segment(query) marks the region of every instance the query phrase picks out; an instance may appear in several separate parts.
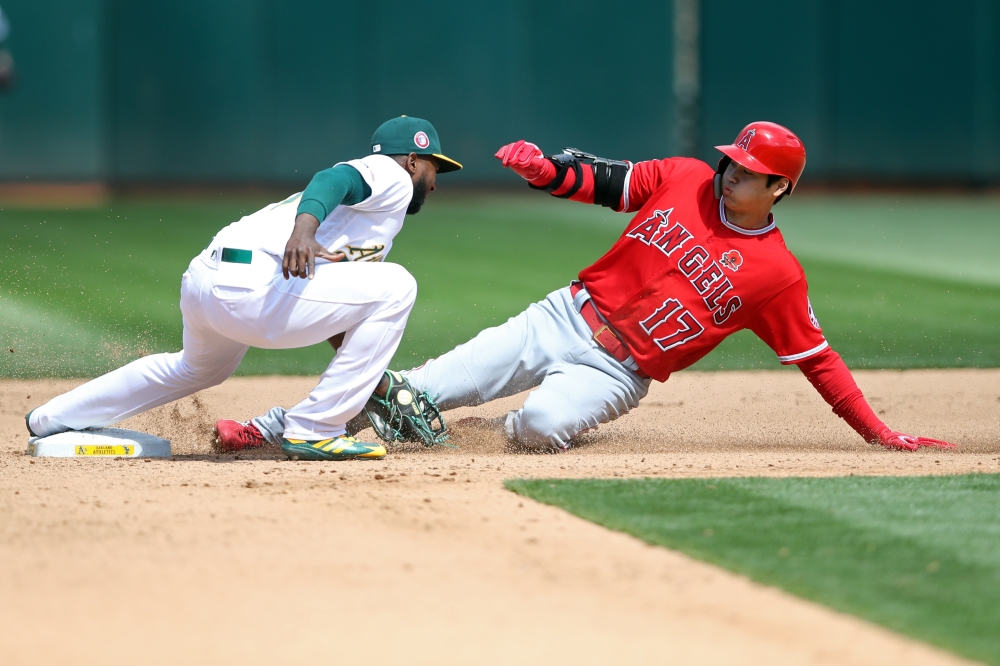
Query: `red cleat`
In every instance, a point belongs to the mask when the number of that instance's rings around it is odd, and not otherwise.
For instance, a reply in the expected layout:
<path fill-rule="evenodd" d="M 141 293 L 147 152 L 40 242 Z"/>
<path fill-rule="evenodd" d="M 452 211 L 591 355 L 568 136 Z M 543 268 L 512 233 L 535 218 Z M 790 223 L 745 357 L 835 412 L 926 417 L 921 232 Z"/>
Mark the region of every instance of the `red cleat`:
<path fill-rule="evenodd" d="M 236 452 L 249 448 L 261 448 L 267 443 L 258 429 L 249 421 L 241 423 L 233 420 L 223 419 L 216 422 L 214 429 L 215 441 L 218 450 L 225 452 Z"/>

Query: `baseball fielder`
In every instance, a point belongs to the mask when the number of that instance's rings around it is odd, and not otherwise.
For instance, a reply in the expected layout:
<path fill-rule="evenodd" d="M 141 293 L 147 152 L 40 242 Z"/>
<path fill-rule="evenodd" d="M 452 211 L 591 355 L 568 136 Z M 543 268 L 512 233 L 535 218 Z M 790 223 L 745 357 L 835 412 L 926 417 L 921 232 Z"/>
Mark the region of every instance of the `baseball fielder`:
<path fill-rule="evenodd" d="M 953 447 L 948 442 L 894 432 L 874 414 L 839 355 L 830 347 L 811 308 L 804 270 L 785 245 L 770 209 L 797 186 L 807 158 L 803 143 L 790 130 L 771 122 L 754 122 L 741 131 L 734 144 L 717 147 L 724 154 L 716 169 L 696 159 L 673 158 L 635 163 L 608 160 L 571 149 L 547 158 L 536 145 L 521 141 L 502 147 L 495 156 L 535 187 L 558 197 L 636 213 L 609 252 L 579 274 L 579 280 L 549 295 L 503 325 L 483 331 L 472 340 L 400 376 L 411 392 L 433 395 L 441 409 L 476 405 L 536 387 L 519 410 L 509 412 L 499 424 L 512 442 L 533 449 L 567 450 L 574 436 L 628 412 L 646 395 L 650 380 L 663 381 L 702 358 L 730 334 L 749 328 L 775 351 L 781 364 L 796 364 L 820 394 L 867 442 L 913 451 L 922 446 Z M 280 434 L 280 408 L 245 426 L 271 441 Z"/>
<path fill-rule="evenodd" d="M 147 356 L 51 400 L 25 416 L 30 434 L 37 436 L 108 425 L 223 382 L 235 371 L 250 346 L 271 349 L 304 347 L 334 338 L 341 347 L 310 396 L 283 414 L 283 446 L 286 455 L 303 459 L 334 460 L 384 457 L 382 444 L 364 444 L 345 434 L 345 424 L 363 409 L 397 348 L 416 295 L 416 282 L 402 266 L 384 262 L 407 215 L 418 212 L 427 194 L 435 189 L 437 173 L 461 169 L 460 164 L 442 154 L 437 133 L 428 121 L 403 116 L 383 123 L 372 137 L 372 154 L 317 173 L 305 191 L 269 206 L 222 229 L 182 276 L 180 305 L 183 318 L 183 351 Z"/>

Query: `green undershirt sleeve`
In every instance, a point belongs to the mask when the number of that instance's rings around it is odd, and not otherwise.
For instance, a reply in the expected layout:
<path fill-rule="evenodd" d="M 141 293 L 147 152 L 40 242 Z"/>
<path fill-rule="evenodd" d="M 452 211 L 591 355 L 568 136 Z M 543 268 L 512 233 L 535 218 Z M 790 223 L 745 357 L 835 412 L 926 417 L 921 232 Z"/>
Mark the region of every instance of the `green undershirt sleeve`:
<path fill-rule="evenodd" d="M 322 222 L 338 205 L 355 205 L 367 199 L 372 193 L 370 186 L 366 183 L 357 169 L 347 164 L 341 164 L 317 173 L 304 191 L 297 209 L 297 214 L 307 213 L 312 215 Z"/>

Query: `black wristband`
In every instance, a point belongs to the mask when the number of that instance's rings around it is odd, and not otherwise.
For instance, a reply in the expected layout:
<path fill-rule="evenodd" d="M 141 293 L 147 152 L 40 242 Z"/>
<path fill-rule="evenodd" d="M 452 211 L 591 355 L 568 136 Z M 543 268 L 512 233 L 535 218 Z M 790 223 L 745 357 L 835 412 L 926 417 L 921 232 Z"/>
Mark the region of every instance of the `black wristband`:
<path fill-rule="evenodd" d="M 562 187 L 571 167 L 576 175 L 576 183 L 570 188 L 570 192 L 564 195 L 553 195 L 562 198 L 566 198 L 576 192 L 581 185 L 582 175 L 578 159 L 570 155 L 564 153 L 551 156 L 546 158 L 556 166 L 557 172 L 555 176 L 547 185 L 541 186 L 537 186 L 529 183 L 529 187 L 545 191 L 550 194 Z"/>
<path fill-rule="evenodd" d="M 533 189 L 542 190 L 550 193 L 560 187 L 564 181 L 569 169 L 569 163 L 561 160 L 554 159 L 554 157 L 546 158 L 555 165 L 557 169 L 555 177 L 546 185 L 535 185 L 529 182 L 529 186 Z"/>
<path fill-rule="evenodd" d="M 573 196 L 581 187 L 583 183 L 582 170 L 579 160 L 573 159 L 571 163 L 575 176 L 575 182 L 564 194 L 552 194 L 559 198 L 567 199 Z M 550 192 L 555 192 L 553 191 L 558 188 L 553 188 Z M 565 175 L 562 180 L 565 181 Z"/>

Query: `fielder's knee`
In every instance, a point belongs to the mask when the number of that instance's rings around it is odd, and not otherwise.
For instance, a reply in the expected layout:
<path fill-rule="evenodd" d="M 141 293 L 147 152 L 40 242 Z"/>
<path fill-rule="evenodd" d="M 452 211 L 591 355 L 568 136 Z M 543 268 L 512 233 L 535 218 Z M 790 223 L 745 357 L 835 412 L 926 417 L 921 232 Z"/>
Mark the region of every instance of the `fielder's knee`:
<path fill-rule="evenodd" d="M 382 265 L 387 274 L 387 282 L 390 292 L 397 301 L 406 305 L 412 305 L 415 301 L 417 293 L 417 283 L 415 279 L 404 267 L 397 264 L 387 264 Z"/>

